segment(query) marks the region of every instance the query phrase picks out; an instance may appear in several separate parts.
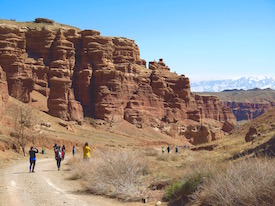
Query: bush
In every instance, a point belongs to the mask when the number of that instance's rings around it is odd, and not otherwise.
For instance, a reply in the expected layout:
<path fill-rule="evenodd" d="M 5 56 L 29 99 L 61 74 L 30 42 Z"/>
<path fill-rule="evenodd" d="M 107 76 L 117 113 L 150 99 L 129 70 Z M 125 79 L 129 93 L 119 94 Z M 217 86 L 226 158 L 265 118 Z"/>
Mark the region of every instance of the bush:
<path fill-rule="evenodd" d="M 180 181 L 175 183 L 174 183 L 169 186 L 163 199 L 166 201 L 174 200 L 175 199 L 181 195 L 183 186 L 186 182 L 183 180 Z"/>
<path fill-rule="evenodd" d="M 205 178 L 200 190 L 196 195 L 198 201 L 207 205 L 213 205 L 234 206 L 241 205 L 245 206 L 252 205 L 274 205 L 275 199 L 275 163 L 274 159 L 260 158 L 254 159 L 244 160 L 236 164 L 232 164 L 228 167 L 226 171 L 219 171 L 216 175 L 209 178 Z"/>
<path fill-rule="evenodd" d="M 203 182 L 204 178 L 208 178 L 216 173 L 215 172 L 216 165 L 209 164 L 205 162 L 206 163 L 201 163 L 200 167 L 197 165 L 193 165 L 192 170 L 186 171 L 187 172 L 181 180 L 177 182 L 172 184 L 169 186 L 163 199 L 166 201 L 171 201 L 184 197 L 190 196 L 195 192 L 197 191 L 200 186 Z"/>
<path fill-rule="evenodd" d="M 167 201 L 175 200 L 181 196 L 187 196 L 191 194 L 196 191 L 198 187 L 202 182 L 204 176 L 209 176 L 201 170 L 202 171 L 197 170 L 190 174 L 185 177 L 178 182 L 175 183 L 169 186 L 164 197 L 164 200 Z"/>
<path fill-rule="evenodd" d="M 103 152 L 97 151 L 95 156 L 92 157 L 89 162 L 79 161 L 75 162 L 72 166 L 73 174 L 72 179 L 82 178 L 84 180 L 84 186 L 91 192 L 95 194 L 104 195 L 111 197 L 116 197 L 125 200 L 139 200 L 145 196 L 146 188 L 144 181 L 144 177 L 148 172 L 148 166 L 147 161 L 144 157 L 139 154 L 135 152 L 131 152 L 111 150 L 108 150 Z"/>

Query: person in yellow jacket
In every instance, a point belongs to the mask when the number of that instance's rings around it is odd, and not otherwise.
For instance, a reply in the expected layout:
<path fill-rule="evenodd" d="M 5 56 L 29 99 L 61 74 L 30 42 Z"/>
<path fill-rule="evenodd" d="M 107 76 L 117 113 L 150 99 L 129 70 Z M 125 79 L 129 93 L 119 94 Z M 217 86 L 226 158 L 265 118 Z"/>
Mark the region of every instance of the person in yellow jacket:
<path fill-rule="evenodd" d="M 90 157 L 90 153 L 91 149 L 88 145 L 88 142 L 86 142 L 84 147 L 83 148 L 83 159 L 89 159 Z"/>

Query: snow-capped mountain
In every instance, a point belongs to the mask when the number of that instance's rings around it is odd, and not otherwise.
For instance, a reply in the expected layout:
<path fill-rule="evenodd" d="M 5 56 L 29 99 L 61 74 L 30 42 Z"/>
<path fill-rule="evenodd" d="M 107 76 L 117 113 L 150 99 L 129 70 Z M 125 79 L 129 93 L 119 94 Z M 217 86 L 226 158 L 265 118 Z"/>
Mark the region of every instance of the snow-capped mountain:
<path fill-rule="evenodd" d="M 191 91 L 194 92 L 219 92 L 225 90 L 237 89 L 241 89 L 246 90 L 256 88 L 264 89 L 268 88 L 275 89 L 275 79 L 271 77 L 241 77 L 243 78 L 235 79 L 217 80 L 213 80 L 197 82 L 191 82 Z"/>

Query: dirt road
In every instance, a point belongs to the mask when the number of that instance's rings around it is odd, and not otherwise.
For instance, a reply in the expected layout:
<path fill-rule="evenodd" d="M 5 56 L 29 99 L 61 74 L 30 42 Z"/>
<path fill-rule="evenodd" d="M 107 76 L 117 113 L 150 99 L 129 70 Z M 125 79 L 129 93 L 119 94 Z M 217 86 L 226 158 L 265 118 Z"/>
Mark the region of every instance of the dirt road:
<path fill-rule="evenodd" d="M 53 158 L 37 159 L 36 164 L 35 173 L 29 173 L 29 162 L 27 158 L 25 160 L 13 166 L 6 168 L 0 170 L 0 206 L 52 206 L 56 205 L 77 206 L 107 206 L 130 205 L 134 206 L 145 205 L 141 203 L 125 203 L 117 200 L 89 194 L 85 192 L 81 189 L 81 185 L 77 182 L 69 179 L 70 173 L 66 164 L 66 161 L 62 162 L 61 170 L 57 171 L 56 163 Z"/>

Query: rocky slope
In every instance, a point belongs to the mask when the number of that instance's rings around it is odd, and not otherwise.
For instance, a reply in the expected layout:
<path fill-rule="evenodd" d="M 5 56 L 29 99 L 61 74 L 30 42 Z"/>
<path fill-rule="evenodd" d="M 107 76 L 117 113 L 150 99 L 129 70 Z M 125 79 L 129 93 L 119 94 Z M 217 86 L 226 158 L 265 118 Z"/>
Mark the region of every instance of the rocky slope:
<path fill-rule="evenodd" d="M 8 89 L 9 95 L 27 103 L 31 100 L 30 94 L 34 89 L 47 97 L 48 113 L 54 116 L 67 120 L 81 121 L 85 115 L 113 124 L 125 120 L 141 128 L 149 126 L 173 136 L 184 136 L 190 139 L 195 144 L 209 141 L 220 138 L 226 133 L 231 131 L 235 124 L 235 117 L 229 108 L 221 104 L 217 97 L 212 96 L 204 97 L 191 93 L 189 79 L 183 75 L 179 76 L 171 72 L 161 58 L 159 62 L 149 62 L 149 68 L 146 68 L 146 62 L 140 58 L 139 49 L 133 40 L 119 37 L 112 37 L 100 36 L 99 31 L 89 30 L 81 31 L 75 28 L 62 27 L 53 22 L 43 20 L 38 23 L 28 24 L 19 24 L 15 22 L 0 22 L 0 64 L 7 76 Z"/>

